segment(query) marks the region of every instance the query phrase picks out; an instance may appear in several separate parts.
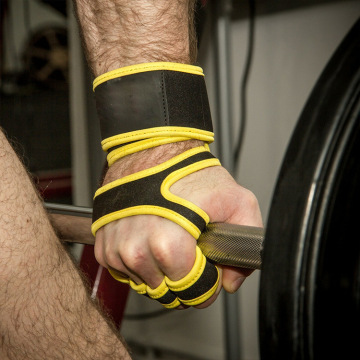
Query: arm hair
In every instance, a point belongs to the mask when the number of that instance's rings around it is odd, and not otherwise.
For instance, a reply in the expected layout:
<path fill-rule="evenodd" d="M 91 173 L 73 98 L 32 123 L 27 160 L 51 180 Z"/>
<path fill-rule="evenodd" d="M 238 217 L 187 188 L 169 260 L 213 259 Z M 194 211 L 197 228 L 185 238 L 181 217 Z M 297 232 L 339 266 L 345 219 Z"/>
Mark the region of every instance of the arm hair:
<path fill-rule="evenodd" d="M 111 323 L 105 317 L 90 297 L 79 272 L 56 236 L 36 191 L 24 168 L 0 130 L 0 310 L 0 359 L 83 359 L 130 359 L 125 345 Z"/>
<path fill-rule="evenodd" d="M 73 0 L 88 63 L 94 75 L 98 76 L 108 71 L 129 65 L 148 62 L 165 61 L 184 63 L 194 63 L 196 59 L 196 39 L 194 25 L 194 14 L 195 0 L 90 0 Z"/>

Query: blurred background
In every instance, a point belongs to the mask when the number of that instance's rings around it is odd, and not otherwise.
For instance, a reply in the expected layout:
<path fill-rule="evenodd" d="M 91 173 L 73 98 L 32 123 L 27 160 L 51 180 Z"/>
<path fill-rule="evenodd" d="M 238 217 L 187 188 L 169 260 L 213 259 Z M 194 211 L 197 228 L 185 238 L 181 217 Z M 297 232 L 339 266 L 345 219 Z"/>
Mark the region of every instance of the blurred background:
<path fill-rule="evenodd" d="M 215 129 L 215 142 L 212 148 L 239 183 L 253 191 L 259 200 L 265 225 L 273 191 L 282 159 L 295 124 L 316 81 L 333 52 L 360 15 L 360 2 L 355 0 L 246 0 L 212 1 L 198 2 L 197 25 L 199 44 L 198 64 L 204 68 Z M 92 195 L 97 187 L 104 162 L 91 84 L 92 79 L 84 59 L 71 1 L 63 0 L 0 0 L 0 124 L 23 159 L 45 201 L 84 206 L 92 206 Z M 258 337 L 258 290 L 260 274 L 258 270 L 246 281 L 237 294 L 231 296 L 230 302 L 235 305 L 230 316 L 236 319 L 237 328 L 229 327 L 229 316 L 225 311 L 229 300 L 224 295 L 209 309 L 165 312 L 156 303 L 131 292 L 126 302 L 125 313 L 119 325 L 121 332 L 132 348 L 136 359 L 259 360 Z M 238 354 L 229 354 L 228 341 L 229 331 L 235 334 Z M 82 257 L 83 247 L 77 246 L 69 248 L 77 260 Z"/>

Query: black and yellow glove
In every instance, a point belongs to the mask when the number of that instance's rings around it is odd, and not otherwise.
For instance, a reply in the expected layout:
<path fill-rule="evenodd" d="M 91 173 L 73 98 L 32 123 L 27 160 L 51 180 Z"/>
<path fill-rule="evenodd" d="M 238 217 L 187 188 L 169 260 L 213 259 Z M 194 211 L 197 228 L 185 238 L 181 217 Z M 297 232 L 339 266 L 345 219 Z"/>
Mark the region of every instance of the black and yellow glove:
<path fill-rule="evenodd" d="M 143 214 L 157 215 L 168 219 L 181 226 L 197 239 L 208 223 L 210 218 L 204 211 L 192 203 L 173 194 L 169 190 L 172 184 L 189 174 L 208 167 L 220 165 L 219 161 L 209 151 L 208 144 L 213 141 L 213 131 L 204 77 L 202 69 L 195 66 L 172 63 L 149 63 L 126 67 L 109 72 L 95 79 L 94 88 L 101 130 L 103 150 L 107 152 L 108 166 L 124 156 L 160 145 L 194 139 L 203 141 L 206 145 L 188 150 L 161 164 L 114 181 L 98 189 L 94 198 L 92 231 L 95 236 L 98 229 L 110 222 L 126 217 Z M 120 277 L 110 270 L 113 277 L 122 282 L 126 282 L 136 291 L 157 300 L 169 309 L 183 304 L 192 306 L 200 304 L 210 298 L 215 292 L 219 282 L 219 272 L 216 266 L 208 261 L 197 246 L 195 263 L 189 274 L 179 281 L 173 281 L 165 276 L 163 282 L 156 289 L 152 289 L 146 284 L 136 284 L 131 280 Z"/>

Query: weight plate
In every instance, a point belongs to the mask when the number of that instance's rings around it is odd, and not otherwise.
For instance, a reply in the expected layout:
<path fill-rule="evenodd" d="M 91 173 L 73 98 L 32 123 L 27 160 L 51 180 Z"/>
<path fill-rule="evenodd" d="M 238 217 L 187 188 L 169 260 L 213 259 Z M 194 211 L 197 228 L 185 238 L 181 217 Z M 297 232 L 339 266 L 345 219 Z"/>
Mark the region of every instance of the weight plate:
<path fill-rule="evenodd" d="M 68 42 L 67 31 L 65 28 L 59 27 L 44 27 L 32 34 L 27 44 L 26 44 L 23 56 L 25 68 L 31 79 L 39 83 L 56 89 L 61 88 L 65 88 L 68 86 L 69 66 Z"/>
<path fill-rule="evenodd" d="M 259 319 L 261 359 L 291 359 L 360 358 L 360 350 L 357 343 L 360 333 L 359 309 L 360 287 L 360 237 L 358 231 L 360 196 L 360 20 L 353 27 L 333 55 L 316 84 L 299 119 L 286 152 L 273 195 L 265 237 L 260 285 Z"/>

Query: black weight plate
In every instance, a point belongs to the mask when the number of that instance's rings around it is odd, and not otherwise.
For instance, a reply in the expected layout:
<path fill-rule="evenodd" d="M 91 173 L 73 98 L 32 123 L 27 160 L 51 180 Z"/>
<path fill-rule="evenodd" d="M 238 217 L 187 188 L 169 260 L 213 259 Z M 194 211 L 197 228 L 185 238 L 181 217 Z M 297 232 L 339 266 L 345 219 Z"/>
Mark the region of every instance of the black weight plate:
<path fill-rule="evenodd" d="M 261 359 L 325 359 L 329 357 L 341 359 L 360 358 L 360 323 L 359 319 L 360 289 L 360 239 L 358 222 L 360 217 L 360 21 L 358 21 L 347 35 L 330 60 L 315 86 L 298 121 L 287 150 L 274 192 L 265 237 L 260 285 L 260 300 L 259 319 Z"/>

